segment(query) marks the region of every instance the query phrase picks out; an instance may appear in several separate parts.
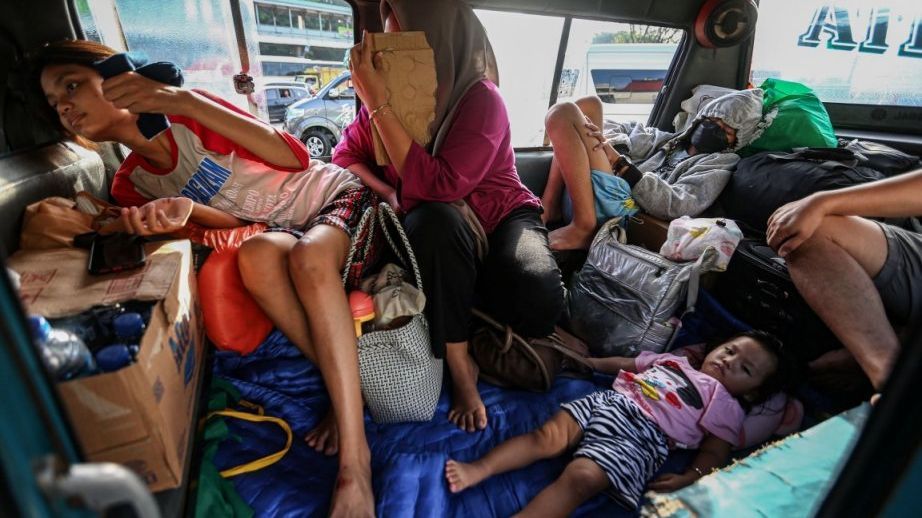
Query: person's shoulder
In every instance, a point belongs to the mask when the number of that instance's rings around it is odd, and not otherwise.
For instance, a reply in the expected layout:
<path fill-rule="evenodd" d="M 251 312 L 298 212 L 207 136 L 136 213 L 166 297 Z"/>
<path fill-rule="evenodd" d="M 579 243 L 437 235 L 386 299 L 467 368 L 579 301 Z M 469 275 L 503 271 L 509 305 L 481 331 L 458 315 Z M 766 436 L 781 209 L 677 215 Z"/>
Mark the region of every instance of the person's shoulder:
<path fill-rule="evenodd" d="M 498 87 L 493 82 L 486 79 L 483 79 L 471 85 L 463 97 L 463 101 L 468 102 L 482 104 L 487 104 L 504 103 Z"/>

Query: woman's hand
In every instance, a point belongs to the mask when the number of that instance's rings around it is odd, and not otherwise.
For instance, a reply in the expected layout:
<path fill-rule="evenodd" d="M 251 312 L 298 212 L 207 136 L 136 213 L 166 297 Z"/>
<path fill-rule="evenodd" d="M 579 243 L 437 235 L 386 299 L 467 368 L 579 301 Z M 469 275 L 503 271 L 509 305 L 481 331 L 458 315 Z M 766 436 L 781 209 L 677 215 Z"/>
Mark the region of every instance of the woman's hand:
<path fill-rule="evenodd" d="M 143 236 L 173 233 L 183 229 L 191 216 L 194 204 L 191 199 L 180 197 L 153 200 L 140 207 L 121 208 L 121 221 L 125 232 Z"/>
<path fill-rule="evenodd" d="M 695 482 L 700 477 L 693 471 L 689 470 L 681 474 L 668 473 L 661 476 L 649 483 L 648 488 L 651 490 L 662 493 L 665 492 L 672 492 L 687 486 Z"/>
<path fill-rule="evenodd" d="M 386 88 L 383 74 L 380 70 L 381 61 L 380 57 L 381 52 L 372 53 L 370 40 L 367 31 L 363 31 L 363 40 L 350 49 L 350 61 L 349 65 L 352 76 L 353 85 L 357 95 L 370 112 L 388 102 L 388 93 Z"/>
<path fill-rule="evenodd" d="M 128 110 L 133 113 L 181 114 L 187 92 L 185 90 L 149 79 L 135 72 L 127 72 L 105 80 L 102 84 L 104 98 L 119 108 Z"/>
<path fill-rule="evenodd" d="M 393 208 L 396 214 L 402 214 L 402 209 L 400 205 L 396 190 L 391 190 L 385 197 L 385 201 Z"/>

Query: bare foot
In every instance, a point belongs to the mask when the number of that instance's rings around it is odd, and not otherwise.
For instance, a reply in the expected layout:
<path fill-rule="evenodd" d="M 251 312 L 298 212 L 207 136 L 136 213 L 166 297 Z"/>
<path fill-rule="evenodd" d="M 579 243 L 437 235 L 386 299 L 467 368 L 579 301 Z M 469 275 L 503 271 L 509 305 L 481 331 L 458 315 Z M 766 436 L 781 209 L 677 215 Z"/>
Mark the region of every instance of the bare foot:
<path fill-rule="evenodd" d="M 485 429 L 487 422 L 487 414 L 476 385 L 479 369 L 476 364 L 467 352 L 465 347 L 463 354 L 446 354 L 452 378 L 453 392 L 452 407 L 449 412 L 448 419 L 462 429 L 469 432 Z"/>
<path fill-rule="evenodd" d="M 577 227 L 572 223 L 564 227 L 554 230 L 549 233 L 549 245 L 552 250 L 586 250 L 590 247 L 594 234 L 593 229 L 584 229 Z"/>
<path fill-rule="evenodd" d="M 306 435 L 305 440 L 308 445 L 317 451 L 329 456 L 335 455 L 338 451 L 338 429 L 336 423 L 334 412 L 331 408 L 327 414 L 319 424 Z"/>
<path fill-rule="evenodd" d="M 333 499 L 329 517 L 375 517 L 374 498 L 371 482 L 370 467 L 362 469 L 351 469 L 347 467 L 342 467 L 339 472 L 334 490 Z"/>
<path fill-rule="evenodd" d="M 809 363 L 810 374 L 809 379 L 814 386 L 822 390 L 834 393 L 852 393 L 865 390 L 869 387 L 868 379 L 858 363 L 847 349 L 842 348 L 827 352 Z"/>
<path fill-rule="evenodd" d="M 472 463 L 471 464 L 458 462 L 450 459 L 446 462 L 445 471 L 445 475 L 448 482 L 451 493 L 457 493 L 477 484 L 486 478 L 487 474 L 485 470 Z"/>

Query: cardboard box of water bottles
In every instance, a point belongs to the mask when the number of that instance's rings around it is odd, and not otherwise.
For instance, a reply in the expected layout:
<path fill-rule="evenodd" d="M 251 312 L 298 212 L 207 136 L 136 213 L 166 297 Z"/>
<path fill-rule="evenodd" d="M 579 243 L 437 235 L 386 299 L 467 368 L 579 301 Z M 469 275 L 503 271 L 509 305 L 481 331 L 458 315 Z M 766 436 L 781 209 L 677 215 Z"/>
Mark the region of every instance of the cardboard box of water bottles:
<path fill-rule="evenodd" d="M 202 368 L 204 336 L 189 241 L 180 240 L 146 244 L 148 259 L 144 267 L 131 271 L 95 276 L 87 273 L 87 252 L 79 249 L 63 249 L 17 252 L 7 263 L 21 275 L 21 294 L 28 311 L 52 319 L 81 313 L 91 308 L 141 300 L 155 301 L 133 362 L 115 371 L 85 376 L 57 383 L 59 394 L 84 453 L 90 461 L 121 463 L 138 473 L 154 492 L 181 485 L 189 435 L 195 432 L 193 415 L 195 390 Z"/>

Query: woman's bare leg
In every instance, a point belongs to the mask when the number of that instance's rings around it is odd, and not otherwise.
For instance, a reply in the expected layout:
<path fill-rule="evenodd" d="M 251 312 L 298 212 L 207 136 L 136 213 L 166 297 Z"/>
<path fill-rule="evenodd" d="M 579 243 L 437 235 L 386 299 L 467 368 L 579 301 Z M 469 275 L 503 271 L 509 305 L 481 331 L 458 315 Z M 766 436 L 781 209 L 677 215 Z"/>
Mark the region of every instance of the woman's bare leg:
<path fill-rule="evenodd" d="M 550 248 L 557 250 L 588 248 L 597 225 L 593 190 L 590 178 L 590 169 L 606 170 L 611 168 L 603 149 L 592 149 L 598 142 L 587 135 L 587 131 L 585 127 L 586 117 L 575 103 L 560 103 L 550 109 L 545 120 L 546 128 L 554 149 L 555 157 L 573 205 L 573 219 L 568 225 L 549 233 Z"/>
<path fill-rule="evenodd" d="M 569 463 L 560 477 L 542 491 L 516 516 L 521 517 L 567 517 L 580 505 L 589 499 L 608 488 L 609 480 L 600 466 L 591 460 L 583 457 L 575 459 Z"/>
<path fill-rule="evenodd" d="M 360 390 L 356 337 L 354 333 L 351 313 L 341 279 L 341 272 L 350 244 L 349 235 L 333 226 L 320 225 L 311 229 L 294 247 L 289 255 L 290 274 L 299 300 L 306 311 L 315 358 L 330 396 L 338 434 L 340 467 L 330 516 L 374 516 L 374 499 L 371 486 L 370 453 L 365 434 L 363 416 L 363 402 Z"/>
<path fill-rule="evenodd" d="M 461 429 L 470 432 L 484 429 L 487 424 L 487 415 L 485 406 L 481 398 L 477 387 L 478 367 L 468 352 L 468 342 L 446 343 L 445 357 L 452 379 L 452 388 L 453 392 L 452 405 L 447 418 Z"/>
<path fill-rule="evenodd" d="M 462 463 L 450 459 L 446 464 L 445 471 L 451 492 L 456 493 L 474 485 L 491 476 L 527 466 L 538 460 L 559 456 L 577 444 L 582 437 L 582 430 L 574 419 L 568 412 L 561 410 L 539 428 L 529 433 L 514 437 L 502 443 L 482 458 L 472 463 Z"/>

